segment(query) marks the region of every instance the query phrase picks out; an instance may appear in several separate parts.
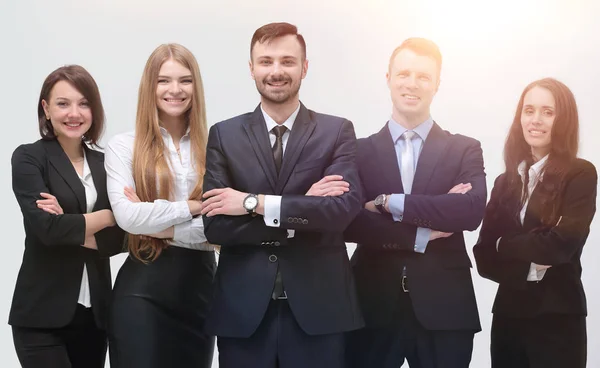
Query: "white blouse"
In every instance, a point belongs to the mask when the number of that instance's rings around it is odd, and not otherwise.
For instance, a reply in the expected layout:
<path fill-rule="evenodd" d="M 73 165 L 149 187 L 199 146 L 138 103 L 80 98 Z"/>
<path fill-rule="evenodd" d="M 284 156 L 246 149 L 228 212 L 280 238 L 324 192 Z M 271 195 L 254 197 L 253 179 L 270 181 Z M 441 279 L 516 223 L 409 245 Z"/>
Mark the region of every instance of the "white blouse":
<path fill-rule="evenodd" d="M 83 170 L 81 175 L 77 174 L 85 190 L 86 206 L 86 213 L 92 213 L 97 199 L 97 191 L 93 182 L 93 178 L 89 167 L 86 155 L 84 150 Z M 78 303 L 88 308 L 91 308 L 91 300 L 89 282 L 87 268 L 86 264 L 84 263 L 83 273 L 78 301 Z"/>
<path fill-rule="evenodd" d="M 141 234 L 146 235 L 158 233 L 174 225 L 174 235 L 169 244 L 180 247 L 198 250 L 214 250 L 213 246 L 207 243 L 204 233 L 204 225 L 201 217 L 192 217 L 187 202 L 198 180 L 198 176 L 192 162 L 189 129 L 179 142 L 181 161 L 170 135 L 167 130 L 161 127 L 160 131 L 166 147 L 167 161 L 172 172 L 174 181 L 172 201 L 159 199 L 152 202 L 133 203 L 124 195 L 124 187 L 135 187 L 132 168 L 134 143 L 135 136 L 133 132 L 123 133 L 115 136 L 109 141 L 105 153 L 105 167 L 107 175 L 107 187 L 108 195 L 117 224 L 126 231 L 132 234 Z"/>

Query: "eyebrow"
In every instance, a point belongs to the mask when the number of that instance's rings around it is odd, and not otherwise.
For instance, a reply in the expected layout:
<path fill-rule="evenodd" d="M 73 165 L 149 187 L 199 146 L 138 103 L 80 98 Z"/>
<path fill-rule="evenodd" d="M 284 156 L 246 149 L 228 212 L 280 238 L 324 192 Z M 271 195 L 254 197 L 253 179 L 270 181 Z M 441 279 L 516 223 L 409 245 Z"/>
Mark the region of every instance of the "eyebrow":
<path fill-rule="evenodd" d="M 555 107 L 553 106 L 543 105 L 540 107 L 550 109 L 555 109 Z M 525 107 L 535 107 L 534 105 L 528 104 L 526 105 L 523 106 Z"/>
<path fill-rule="evenodd" d="M 192 78 L 192 75 L 187 75 L 179 77 L 179 79 L 190 78 Z M 158 78 L 172 79 L 171 77 L 167 76 L 159 75 Z"/>
<path fill-rule="evenodd" d="M 63 100 L 70 101 L 72 100 L 66 97 L 58 96 L 54 99 L 59 100 Z M 85 97 L 83 97 L 78 101 L 87 100 L 87 98 Z"/>

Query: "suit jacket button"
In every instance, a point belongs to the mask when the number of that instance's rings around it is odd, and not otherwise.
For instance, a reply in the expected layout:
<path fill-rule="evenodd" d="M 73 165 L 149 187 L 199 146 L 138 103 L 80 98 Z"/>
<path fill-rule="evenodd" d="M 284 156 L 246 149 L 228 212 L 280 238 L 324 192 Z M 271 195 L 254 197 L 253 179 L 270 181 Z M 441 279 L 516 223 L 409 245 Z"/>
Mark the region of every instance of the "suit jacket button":
<path fill-rule="evenodd" d="M 274 224 L 278 224 L 279 221 L 276 219 L 274 219 L 273 222 Z"/>
<path fill-rule="evenodd" d="M 273 254 L 272 253 L 269 257 L 269 261 L 273 263 L 277 261 L 277 256 Z"/>
<path fill-rule="evenodd" d="M 292 217 L 288 217 L 288 221 L 289 223 L 293 223 L 293 218 Z"/>
<path fill-rule="evenodd" d="M 261 241 L 261 245 L 264 246 L 265 244 L 264 240 L 262 243 Z"/>
<path fill-rule="evenodd" d="M 279 246 L 282 244 L 278 241 L 275 241 L 274 244 L 275 246 Z"/>
<path fill-rule="evenodd" d="M 308 220 L 307 219 L 303 219 L 302 222 L 303 225 L 307 225 L 308 224 Z"/>

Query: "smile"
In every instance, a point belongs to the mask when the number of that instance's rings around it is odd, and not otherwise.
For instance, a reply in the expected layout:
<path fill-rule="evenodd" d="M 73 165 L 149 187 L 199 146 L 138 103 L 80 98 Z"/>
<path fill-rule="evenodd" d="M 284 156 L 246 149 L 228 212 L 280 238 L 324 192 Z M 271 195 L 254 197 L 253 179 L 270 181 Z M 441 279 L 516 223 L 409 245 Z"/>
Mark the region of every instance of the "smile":
<path fill-rule="evenodd" d="M 407 99 L 417 101 L 415 100 L 420 100 L 420 97 L 413 95 L 406 94 L 402 95 L 402 96 Z"/>

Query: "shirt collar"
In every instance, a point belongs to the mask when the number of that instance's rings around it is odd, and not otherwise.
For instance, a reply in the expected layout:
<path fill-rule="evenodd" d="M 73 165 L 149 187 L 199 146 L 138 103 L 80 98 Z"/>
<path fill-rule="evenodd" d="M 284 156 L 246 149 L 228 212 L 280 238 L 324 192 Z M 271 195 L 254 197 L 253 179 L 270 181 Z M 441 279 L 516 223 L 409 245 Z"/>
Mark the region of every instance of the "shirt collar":
<path fill-rule="evenodd" d="M 427 137 L 433 126 L 434 122 L 430 115 L 430 117 L 427 120 L 420 124 L 411 131 L 415 132 L 424 142 Z M 398 142 L 397 141 L 408 129 L 398 123 L 392 118 L 388 122 L 388 127 L 392 136 L 393 142 Z"/>
<path fill-rule="evenodd" d="M 300 102 L 295 110 L 286 120 L 282 125 L 286 126 L 291 133 L 291 131 L 294 123 L 299 112 L 300 106 Z M 275 127 L 279 125 L 265 112 L 261 103 L 261 111 L 263 115 L 264 119 L 266 123 L 267 131 L 270 132 Z"/>
<path fill-rule="evenodd" d="M 530 167 L 529 172 L 530 180 L 534 178 L 533 177 L 541 179 L 541 177 L 539 177 L 540 173 L 545 165 L 547 161 L 549 155 L 546 155 L 541 159 Z M 522 161 L 519 165 L 518 168 L 518 172 L 522 179 L 523 179 L 525 175 L 526 161 Z"/>
<path fill-rule="evenodd" d="M 160 131 L 163 136 L 170 136 L 169 132 L 163 126 L 159 126 Z M 183 136 L 183 137 L 188 136 L 190 131 L 190 127 L 188 123 L 188 126 L 184 135 Z"/>
<path fill-rule="evenodd" d="M 82 176 L 81 176 L 83 180 L 86 180 L 89 175 L 91 175 L 91 173 L 88 162 L 86 153 L 84 148 L 83 157 L 83 165 Z"/>

